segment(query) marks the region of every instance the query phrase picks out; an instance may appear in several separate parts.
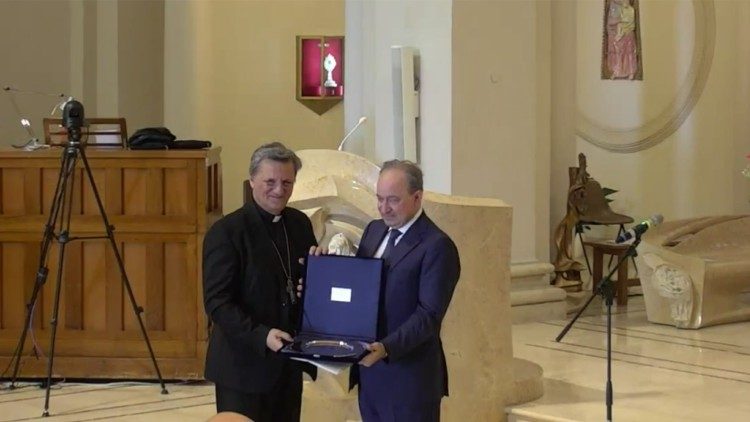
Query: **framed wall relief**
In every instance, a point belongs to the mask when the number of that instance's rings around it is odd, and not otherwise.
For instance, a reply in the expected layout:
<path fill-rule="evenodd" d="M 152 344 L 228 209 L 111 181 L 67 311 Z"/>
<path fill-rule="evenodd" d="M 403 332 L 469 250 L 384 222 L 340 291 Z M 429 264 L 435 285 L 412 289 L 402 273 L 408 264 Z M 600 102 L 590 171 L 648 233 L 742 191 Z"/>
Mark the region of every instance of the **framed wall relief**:
<path fill-rule="evenodd" d="M 603 39 L 602 46 L 601 79 L 643 80 L 639 10 L 638 0 L 604 0 Z"/>
<path fill-rule="evenodd" d="M 718 26 L 715 0 L 701 0 L 665 1 L 656 3 L 639 0 L 637 6 L 644 6 L 642 25 L 656 24 L 672 33 L 675 29 L 692 36 L 672 36 L 665 38 L 664 31 L 648 31 L 650 27 L 636 28 L 637 54 L 639 69 L 633 80 L 642 79 L 640 64 L 642 59 L 649 78 L 631 84 L 627 78 L 618 80 L 606 79 L 606 37 L 602 37 L 603 19 L 602 8 L 614 0 L 580 2 L 576 16 L 571 19 L 578 32 L 582 27 L 586 35 L 577 37 L 576 59 L 579 64 L 577 71 L 576 96 L 576 134 L 583 140 L 606 151 L 617 153 L 632 153 L 649 149 L 668 139 L 685 123 L 705 90 L 714 61 Z M 659 59 L 655 66 L 661 66 L 663 71 L 657 72 L 649 66 L 646 55 Z M 657 87 L 661 90 L 658 96 L 649 93 L 649 87 Z M 620 105 L 618 111 L 611 110 L 614 104 Z M 649 103 L 645 107 L 644 98 Z"/>

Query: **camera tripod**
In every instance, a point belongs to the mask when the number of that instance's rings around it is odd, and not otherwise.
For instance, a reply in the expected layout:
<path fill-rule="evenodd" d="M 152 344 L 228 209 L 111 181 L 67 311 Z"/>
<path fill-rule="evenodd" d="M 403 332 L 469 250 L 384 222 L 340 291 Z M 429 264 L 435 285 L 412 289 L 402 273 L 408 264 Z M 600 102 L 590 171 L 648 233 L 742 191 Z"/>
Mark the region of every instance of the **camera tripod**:
<path fill-rule="evenodd" d="M 43 416 L 49 416 L 49 406 L 51 382 L 59 310 L 61 287 L 66 246 L 69 242 L 77 240 L 108 239 L 118 265 L 122 281 L 137 319 L 162 389 L 161 394 L 168 394 L 142 319 L 143 308 L 138 306 L 114 237 L 114 227 L 110 224 L 101 200 L 80 138 L 81 134 L 80 126 L 68 126 L 68 143 L 64 146 L 59 175 L 48 219 L 44 229 L 38 270 L 30 299 L 27 305 L 25 323 L 15 352 L 11 360 L 14 366 L 10 388 L 15 388 L 24 346 L 31 322 L 38 296 L 48 276 L 47 262 L 52 242 L 56 241 L 59 245 L 59 255 L 52 316 L 50 322 L 51 327 L 49 356 L 48 356 L 45 400 Z M 84 171 L 93 192 L 99 212 L 104 224 L 106 236 L 71 236 L 70 227 L 72 208 L 73 188 L 75 180 L 75 171 L 79 158 L 83 165 Z"/>

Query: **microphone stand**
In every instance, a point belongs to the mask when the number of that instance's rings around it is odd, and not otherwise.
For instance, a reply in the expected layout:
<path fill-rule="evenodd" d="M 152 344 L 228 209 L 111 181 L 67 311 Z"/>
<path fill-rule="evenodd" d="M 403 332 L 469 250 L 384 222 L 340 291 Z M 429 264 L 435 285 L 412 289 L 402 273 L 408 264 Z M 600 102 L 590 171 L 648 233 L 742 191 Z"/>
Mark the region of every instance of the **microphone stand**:
<path fill-rule="evenodd" d="M 339 144 L 337 149 L 338 151 L 342 151 L 344 146 L 346 142 L 349 138 L 359 127 L 359 126 L 367 120 L 367 117 L 363 116 L 359 120 L 357 124 L 348 132 Z"/>
<path fill-rule="evenodd" d="M 556 342 L 560 342 L 592 301 L 598 295 L 602 295 L 607 307 L 607 370 L 606 393 L 606 407 L 607 421 L 612 422 L 613 391 L 611 371 L 612 361 L 612 350 L 611 341 L 612 321 L 611 312 L 615 291 L 615 287 L 612 281 L 612 277 L 618 270 L 622 263 L 637 256 L 637 247 L 641 241 L 641 235 L 636 233 L 634 240 L 630 245 L 624 256 L 619 259 L 617 265 L 611 270 L 607 276 L 601 279 L 599 283 L 593 291 L 589 299 L 555 339 Z M 626 280 L 618 280 L 618 282 L 626 282 Z"/>
<path fill-rule="evenodd" d="M 10 102 L 17 116 L 20 120 L 21 125 L 30 137 L 25 143 L 19 145 L 13 144 L 12 147 L 25 150 L 30 151 L 42 148 L 48 148 L 50 145 L 40 143 L 31 126 L 31 122 L 21 112 L 20 108 L 17 103 L 15 97 L 15 93 L 40 95 L 49 97 L 64 98 L 66 97 L 64 93 L 58 94 L 54 94 L 43 92 L 21 89 L 10 86 L 4 86 L 2 90 L 9 93 Z M 62 107 L 61 106 L 66 100 L 62 100 L 61 102 L 57 103 L 50 114 L 50 115 L 54 115 L 55 110 Z"/>

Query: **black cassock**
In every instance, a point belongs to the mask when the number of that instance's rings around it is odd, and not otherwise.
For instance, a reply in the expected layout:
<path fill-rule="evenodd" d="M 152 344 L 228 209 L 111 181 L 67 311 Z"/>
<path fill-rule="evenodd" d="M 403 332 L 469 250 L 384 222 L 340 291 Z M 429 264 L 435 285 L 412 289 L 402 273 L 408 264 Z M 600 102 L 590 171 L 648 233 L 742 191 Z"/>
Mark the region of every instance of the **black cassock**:
<path fill-rule="evenodd" d="M 315 370 L 311 365 L 282 358 L 267 348 L 266 339 L 270 328 L 278 328 L 293 335 L 298 324 L 299 300 L 292 301 L 302 269 L 299 261 L 316 242 L 310 221 L 304 213 L 292 208 L 283 209 L 280 221 L 274 222 L 274 217 L 251 201 L 241 208 L 217 221 L 206 234 L 203 246 L 203 289 L 205 310 L 212 324 L 206 361 L 205 378 L 217 384 L 217 405 L 219 410 L 233 410 L 242 413 L 255 413 L 242 408 L 234 409 L 233 401 L 245 402 L 251 399 L 244 395 L 259 395 L 265 400 L 277 401 L 286 409 L 298 414 L 287 417 L 279 414 L 246 414 L 254 420 L 298 420 L 301 396 L 302 370 L 309 372 L 314 378 Z M 288 278 L 294 283 L 290 296 Z M 230 409 L 221 409 L 224 404 Z"/>

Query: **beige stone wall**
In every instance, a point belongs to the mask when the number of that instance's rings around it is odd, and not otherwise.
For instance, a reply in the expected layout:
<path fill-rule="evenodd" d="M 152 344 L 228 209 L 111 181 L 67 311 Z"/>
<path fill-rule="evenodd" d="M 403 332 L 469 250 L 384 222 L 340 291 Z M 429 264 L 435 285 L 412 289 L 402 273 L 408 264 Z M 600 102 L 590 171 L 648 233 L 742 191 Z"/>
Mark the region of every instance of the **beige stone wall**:
<path fill-rule="evenodd" d="M 639 219 L 660 212 L 667 219 L 748 212 L 748 182 L 739 172 L 747 163 L 745 156 L 750 150 L 750 107 L 750 51 L 746 48 L 750 35 L 746 24 L 750 11 L 749 2 L 729 1 L 684 1 L 640 2 L 644 73 L 643 82 L 603 81 L 599 80 L 602 5 L 598 2 L 579 1 L 573 9 L 570 5 L 553 7 L 553 39 L 568 40 L 566 44 L 552 44 L 565 51 L 553 51 L 553 67 L 567 76 L 553 82 L 553 92 L 561 94 L 553 108 L 553 121 L 568 120 L 553 127 L 553 161 L 552 220 L 558 222 L 564 212 L 564 189 L 568 185 L 562 178 L 570 165 L 575 165 L 578 151 L 588 155 L 589 172 L 605 186 L 619 190 L 612 205 L 614 209 Z M 580 117 L 583 115 L 611 132 L 606 141 L 615 142 L 619 137 L 618 131 L 648 129 L 662 113 L 676 113 L 686 102 L 679 99 L 691 72 L 707 71 L 705 86 L 695 97 L 696 103 L 676 130 L 657 145 L 646 150 L 623 154 L 604 150 L 571 133 L 570 117 L 579 119 L 576 129 L 581 130 Z M 692 52 L 696 43 L 715 42 L 712 54 L 703 70 L 690 64 L 701 59 Z"/>
<path fill-rule="evenodd" d="M 247 168 L 251 152 L 262 143 L 279 139 L 293 149 L 316 148 L 335 148 L 343 135 L 343 106 L 339 104 L 320 116 L 295 100 L 295 35 L 344 35 L 344 16 L 343 1 L 177 1 L 165 3 L 165 123 L 181 136 L 209 140 L 222 147 L 222 159 L 224 167 L 224 211 L 229 212 L 241 205 L 241 183 L 247 176 Z"/>
<path fill-rule="evenodd" d="M 73 96 L 83 103 L 87 117 L 125 117 L 131 134 L 136 128 L 163 124 L 164 0 L 119 1 L 63 0 L 57 1 L 4 1 L 0 3 L 0 46 L 6 55 L 0 63 L 0 85 L 32 91 Z M 43 138 L 42 119 L 50 116 L 51 108 L 62 99 L 38 94 L 18 93 L 14 96 L 21 114 L 32 121 L 36 137 Z M 18 123 L 19 118 L 13 107 L 8 93 L 0 91 L 0 145 L 14 144 L 28 137 Z M 59 110 L 54 117 L 60 117 Z"/>
<path fill-rule="evenodd" d="M 130 133 L 142 127 L 163 125 L 164 115 L 164 0 L 134 0 L 118 2 L 117 49 L 119 57 L 117 69 L 119 93 L 118 98 L 118 110 L 127 110 Z"/>
<path fill-rule="evenodd" d="M 4 52 L 0 64 L 0 88 L 7 86 L 28 90 L 51 93 L 69 93 L 72 58 L 70 54 L 71 11 L 67 2 L 53 1 L 30 1 L 16 0 L 0 2 L 0 51 Z M 0 145 L 7 146 L 29 138 L 28 134 L 20 127 L 20 119 L 13 107 L 8 93 L 0 90 Z M 40 95 L 18 93 L 15 97 L 21 114 L 32 121 L 33 129 L 38 137 L 42 136 L 42 128 L 41 119 L 49 114 L 51 109 L 59 99 Z"/>
<path fill-rule="evenodd" d="M 73 96 L 84 104 L 87 117 L 125 117 L 131 134 L 137 128 L 163 124 L 164 36 L 164 4 L 163 0 L 104 2 L 69 0 L 65 1 L 5 1 L 0 3 L 0 44 L 6 55 L 0 63 L 0 85 L 32 91 Z M 42 119 L 50 116 L 51 109 L 61 98 L 29 93 L 18 93 L 14 95 L 21 114 L 32 121 L 34 132 L 38 138 L 43 137 Z M 0 145 L 12 144 L 28 137 L 18 123 L 19 118 L 13 107 L 8 93 L 0 91 Z M 59 109 L 53 117 L 60 117 Z"/>
<path fill-rule="evenodd" d="M 549 242 L 548 236 L 550 137 L 550 59 L 549 54 L 550 2 L 504 1 L 453 1 L 452 62 L 452 193 L 458 195 L 489 197 L 501 199 L 511 205 L 515 214 L 512 238 L 512 258 L 514 263 L 522 262 L 547 261 Z"/>

